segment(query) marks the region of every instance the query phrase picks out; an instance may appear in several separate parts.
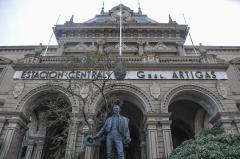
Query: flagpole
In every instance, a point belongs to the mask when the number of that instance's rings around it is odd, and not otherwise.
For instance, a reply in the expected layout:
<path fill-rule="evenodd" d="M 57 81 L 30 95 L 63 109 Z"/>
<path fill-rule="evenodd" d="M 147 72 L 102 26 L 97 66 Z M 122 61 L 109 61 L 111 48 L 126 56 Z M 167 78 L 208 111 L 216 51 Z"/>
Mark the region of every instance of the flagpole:
<path fill-rule="evenodd" d="M 46 48 L 44 53 L 43 56 L 46 56 L 48 49 L 49 46 L 54 32 L 55 26 L 54 28 L 51 35 Z M 60 18 L 61 14 L 58 16 L 58 18 L 55 25 L 56 26 Z"/>
<path fill-rule="evenodd" d="M 119 56 L 122 56 L 122 1 L 120 0 L 120 38 L 119 51 Z"/>
<path fill-rule="evenodd" d="M 191 44 L 192 42 L 193 49 L 195 54 L 197 54 L 193 40 L 191 36 L 190 31 L 188 33 L 190 38 Z M 182 14 L 185 22 L 185 25 L 188 25 L 186 20 L 184 14 Z"/>

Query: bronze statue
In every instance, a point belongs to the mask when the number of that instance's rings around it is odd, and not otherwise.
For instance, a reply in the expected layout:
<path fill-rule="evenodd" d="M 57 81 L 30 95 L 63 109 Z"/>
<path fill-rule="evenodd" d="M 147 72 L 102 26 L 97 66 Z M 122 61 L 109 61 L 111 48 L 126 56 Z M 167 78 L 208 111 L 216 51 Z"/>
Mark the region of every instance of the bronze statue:
<path fill-rule="evenodd" d="M 128 125 L 129 119 L 128 119 L 125 117 L 120 115 L 120 107 L 117 105 L 113 105 L 112 112 L 113 110 L 113 115 L 107 118 L 104 125 L 103 126 L 97 134 L 92 138 L 95 140 L 102 136 L 104 134 L 108 135 L 107 136 L 106 140 L 107 152 L 107 159 L 113 159 L 113 155 L 114 156 L 118 157 L 115 159 L 125 159 L 124 152 L 124 145 L 126 145 L 130 143 L 131 141 L 129 129 Z M 117 154 L 113 154 L 113 149 L 114 151 Z"/>

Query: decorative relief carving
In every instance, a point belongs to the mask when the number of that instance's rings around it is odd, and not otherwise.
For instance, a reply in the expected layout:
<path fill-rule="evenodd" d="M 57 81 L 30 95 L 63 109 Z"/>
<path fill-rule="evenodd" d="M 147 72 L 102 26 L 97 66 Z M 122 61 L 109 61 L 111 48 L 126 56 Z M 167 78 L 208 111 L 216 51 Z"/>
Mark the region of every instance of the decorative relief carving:
<path fill-rule="evenodd" d="M 133 13 L 133 11 L 129 8 L 121 4 L 113 8 L 110 12 L 111 17 L 114 19 L 119 20 L 120 14 L 120 7 L 122 7 L 122 11 L 121 15 L 122 13 L 122 18 L 123 20 L 127 20 L 131 19 L 131 17 Z"/>
<path fill-rule="evenodd" d="M 80 90 L 80 92 L 79 92 L 82 98 L 84 99 L 88 97 L 89 95 L 90 89 L 89 85 L 85 85 L 87 86 L 83 86 Z"/>
<path fill-rule="evenodd" d="M 155 98 L 153 99 L 158 99 L 161 93 L 161 89 L 159 85 L 155 82 L 151 85 L 150 85 L 149 89 L 150 87 L 150 91 L 151 95 Z"/>
<path fill-rule="evenodd" d="M 123 43 L 122 46 L 122 51 L 127 52 L 138 52 L 138 48 L 135 46 L 129 46 Z M 106 47 L 105 47 L 104 51 L 109 52 L 118 52 L 119 50 L 119 46 L 120 48 L 119 44 L 114 45 L 116 46 L 112 45 L 110 45 Z"/>
<path fill-rule="evenodd" d="M 89 47 L 87 44 L 81 42 L 81 43 L 78 44 L 74 46 L 67 46 L 65 50 L 65 52 L 89 52 L 93 51 L 91 52 L 96 52 L 97 50 L 97 48 L 94 44 L 93 42 Z"/>
<path fill-rule="evenodd" d="M 216 85 L 217 90 L 219 94 L 220 95 L 224 98 L 227 98 L 228 94 L 228 89 L 223 83 L 221 80 L 217 80 Z"/>
<path fill-rule="evenodd" d="M 167 51 L 167 52 L 171 51 L 173 52 L 177 51 L 176 48 L 168 46 L 161 42 L 159 42 L 155 45 L 153 46 L 148 43 L 150 42 L 147 42 L 145 48 L 144 46 L 144 51 L 147 52 L 162 52 Z"/>
<path fill-rule="evenodd" d="M 14 85 L 13 94 L 14 98 L 16 98 L 21 95 L 24 89 L 24 83 L 16 83 L 15 87 Z"/>

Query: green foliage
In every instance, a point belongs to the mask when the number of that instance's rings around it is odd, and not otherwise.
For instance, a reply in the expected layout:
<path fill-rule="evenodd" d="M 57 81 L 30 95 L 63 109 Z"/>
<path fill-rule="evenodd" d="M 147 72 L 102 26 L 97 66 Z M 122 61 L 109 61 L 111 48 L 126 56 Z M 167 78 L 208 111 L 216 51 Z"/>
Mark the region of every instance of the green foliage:
<path fill-rule="evenodd" d="M 224 133 L 222 129 L 214 128 L 212 129 L 206 129 L 202 130 L 199 134 L 196 135 L 194 139 L 188 140 L 184 142 L 178 147 L 174 150 L 170 157 L 170 159 L 240 159 L 240 135 L 238 134 L 228 134 Z"/>

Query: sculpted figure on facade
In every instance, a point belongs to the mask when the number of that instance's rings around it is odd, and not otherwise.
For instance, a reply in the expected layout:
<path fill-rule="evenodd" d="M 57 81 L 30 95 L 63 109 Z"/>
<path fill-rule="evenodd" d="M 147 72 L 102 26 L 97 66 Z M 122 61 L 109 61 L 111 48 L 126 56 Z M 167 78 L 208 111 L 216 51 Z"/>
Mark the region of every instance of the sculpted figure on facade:
<path fill-rule="evenodd" d="M 108 135 L 107 136 L 106 140 L 107 152 L 107 159 L 114 159 L 112 158 L 119 159 L 125 159 L 124 150 L 124 145 L 126 145 L 130 143 L 131 142 L 130 133 L 128 125 L 129 119 L 128 119 L 125 117 L 120 115 L 120 109 L 119 105 L 113 105 L 112 112 L 114 114 L 106 119 L 105 123 L 98 133 L 95 135 L 94 139 L 98 139 L 100 137 L 104 134 Z"/>

